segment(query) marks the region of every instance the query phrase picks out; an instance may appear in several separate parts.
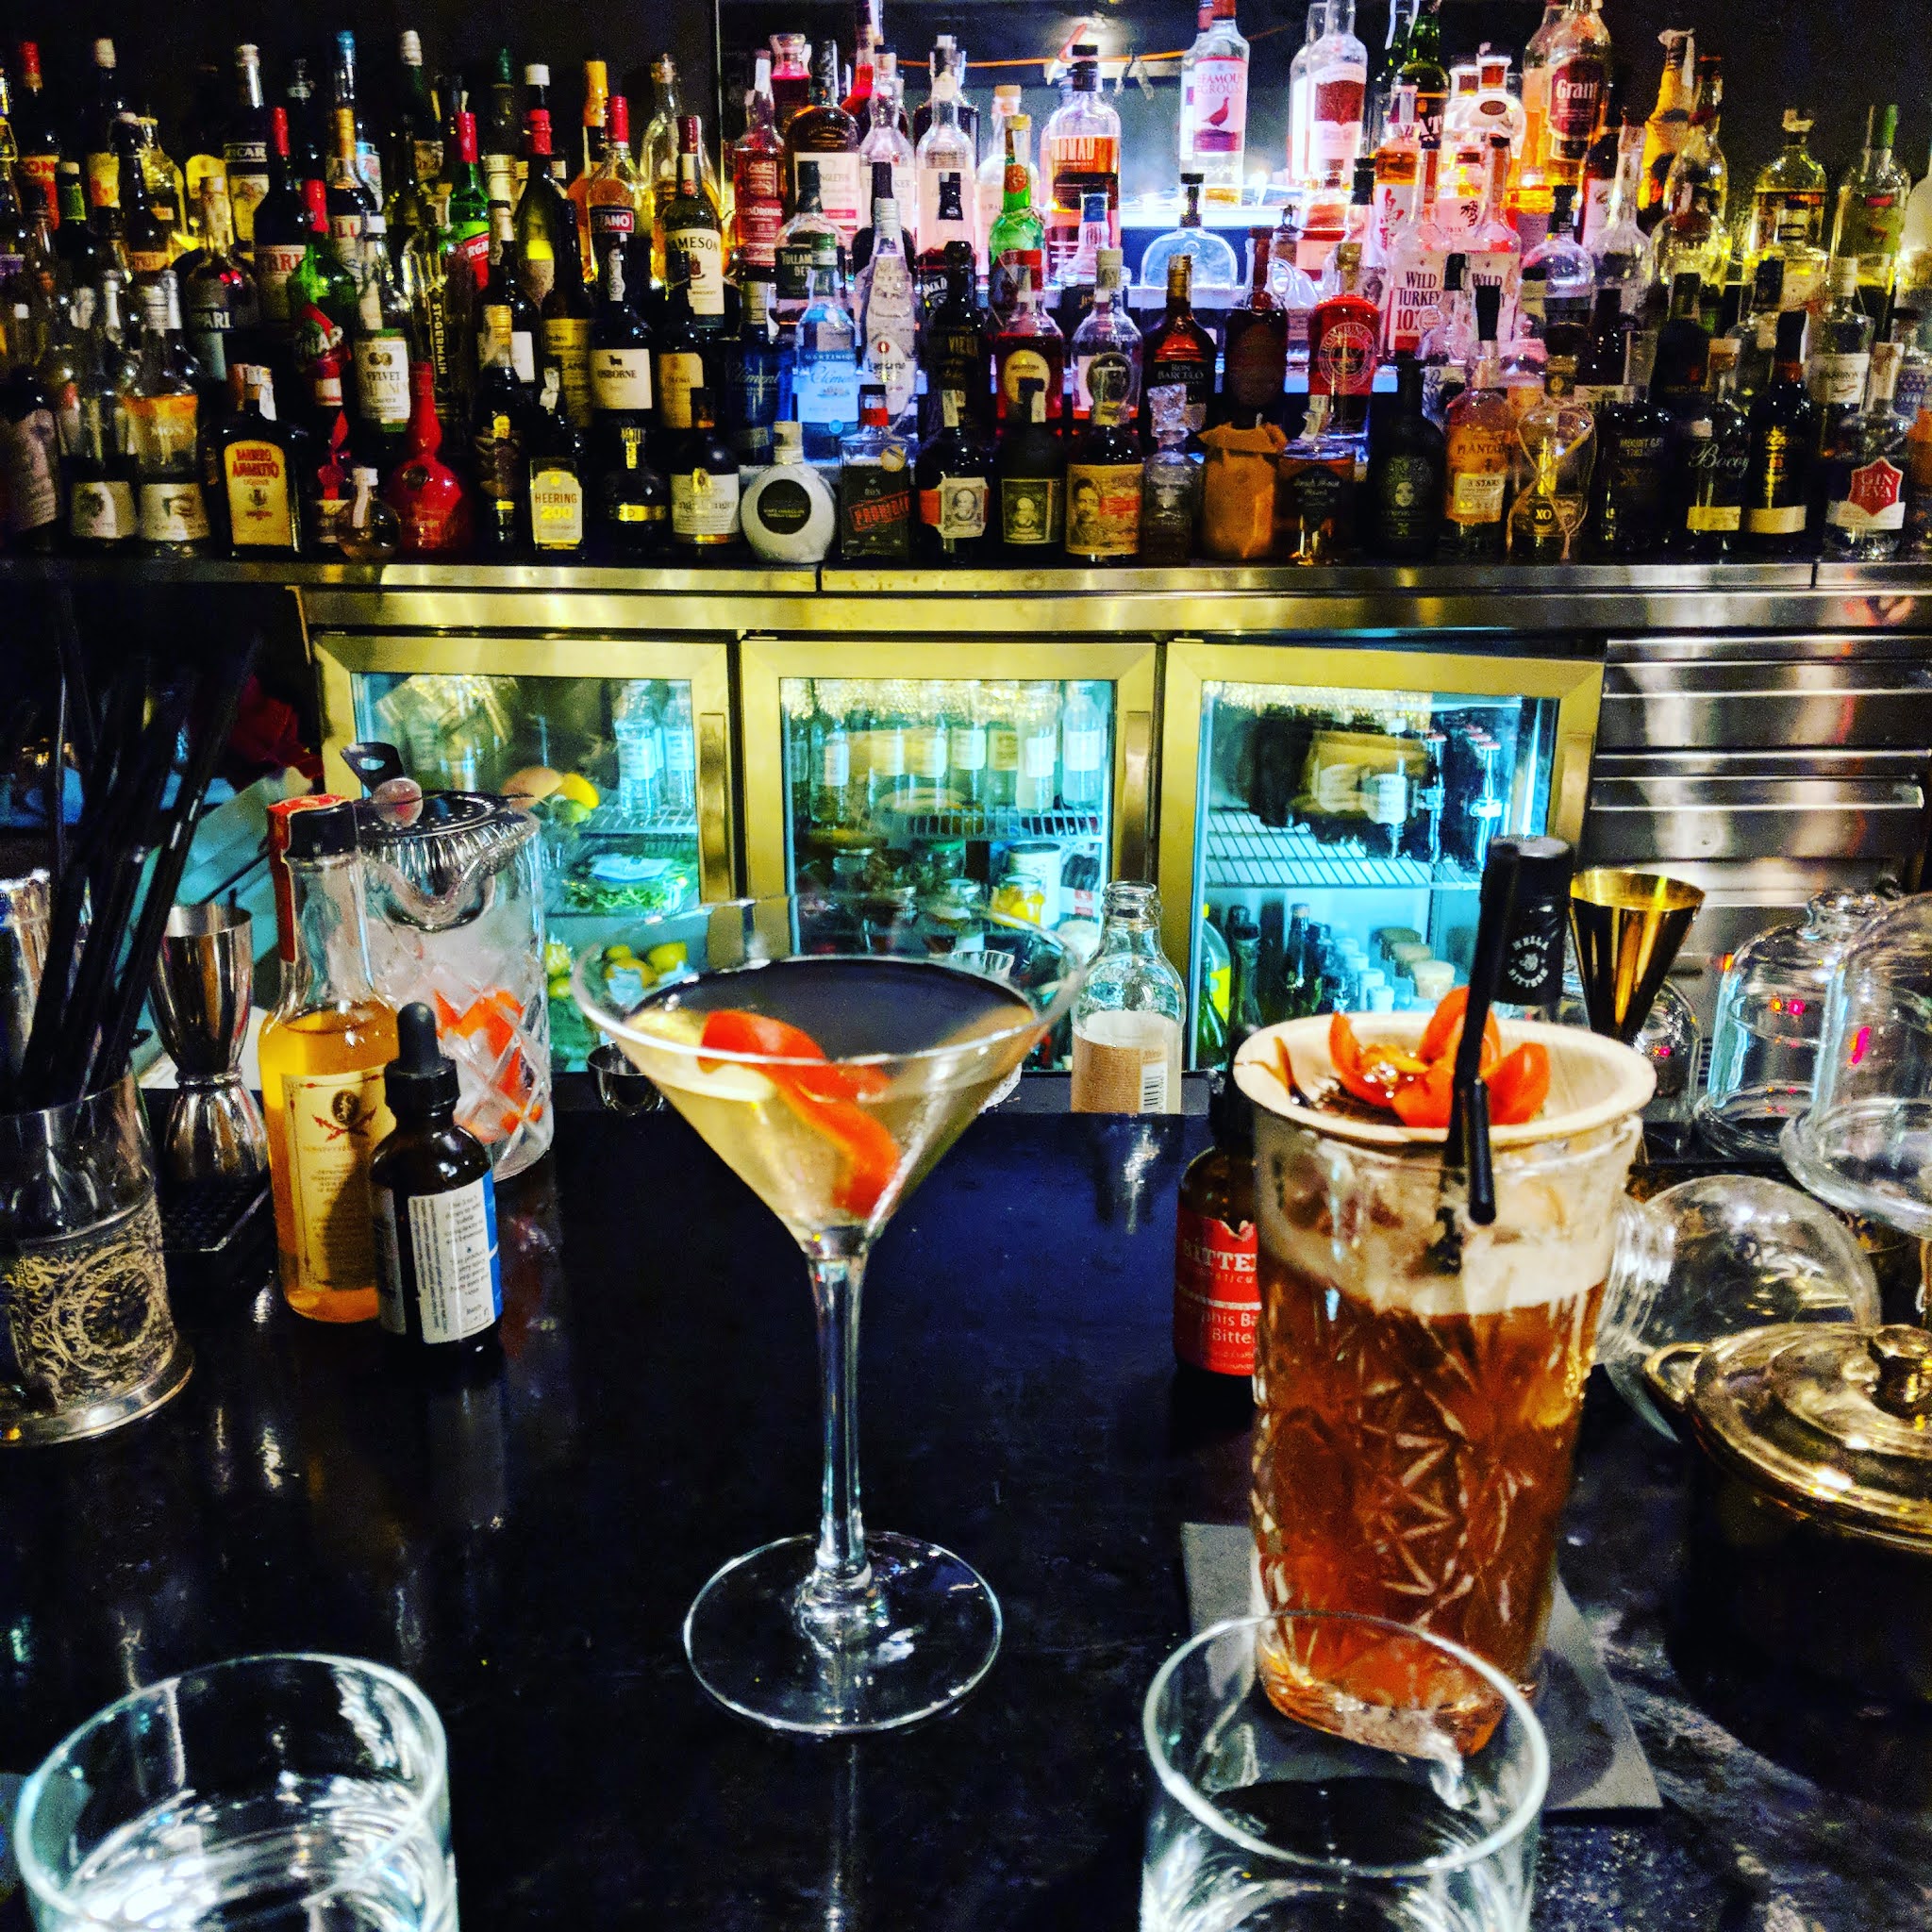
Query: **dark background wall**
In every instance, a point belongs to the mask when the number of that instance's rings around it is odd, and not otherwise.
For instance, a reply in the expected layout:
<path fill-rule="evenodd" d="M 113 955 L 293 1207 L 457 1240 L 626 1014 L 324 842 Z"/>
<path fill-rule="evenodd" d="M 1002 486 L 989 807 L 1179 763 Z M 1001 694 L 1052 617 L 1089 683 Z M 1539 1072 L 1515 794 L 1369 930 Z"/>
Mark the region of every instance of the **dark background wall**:
<path fill-rule="evenodd" d="M 561 120 L 575 122 L 581 59 L 600 54 L 634 98 L 634 125 L 648 109 L 647 59 L 671 50 L 710 130 L 717 95 L 713 11 L 707 0 L 677 0 L 648 9 L 629 0 L 578 0 L 567 8 L 537 0 L 327 0 L 314 8 L 261 0 L 208 0 L 188 10 L 140 0 L 7 0 L 6 34 L 39 35 L 55 94 L 71 101 L 85 83 L 88 38 L 99 32 L 114 36 L 124 70 L 150 93 L 172 132 L 186 109 L 195 58 L 226 58 L 237 40 L 260 43 L 273 92 L 278 92 L 290 55 L 308 51 L 327 74 L 328 36 L 340 25 L 358 31 L 366 95 L 380 96 L 394 70 L 397 33 L 408 25 L 420 31 L 430 69 L 481 75 L 496 45 L 551 63 Z M 1900 156 L 1915 176 L 1924 172 L 1932 124 L 1932 11 L 1923 0 L 1607 0 L 1603 15 L 1645 111 L 1656 96 L 1664 26 L 1695 26 L 1701 49 L 1724 55 L 1727 80 L 1723 136 L 1738 197 L 1777 147 L 1783 108 L 1796 105 L 1816 116 L 1812 148 L 1836 176 L 1857 150 L 1869 101 L 1900 103 Z M 1082 16 L 1007 0 L 884 0 L 886 38 L 914 72 L 913 100 L 923 98 L 924 57 L 936 32 L 954 31 L 970 53 L 969 94 L 985 108 L 994 78 L 1030 81 L 1026 105 L 1038 121 L 1055 105 L 1036 63 L 1062 44 Z M 1241 24 L 1255 44 L 1249 151 L 1279 156 L 1286 126 L 1286 69 L 1304 35 L 1302 0 L 1266 11 L 1249 0 Z M 833 35 L 849 50 L 854 14 L 848 0 L 719 0 L 717 25 L 727 77 L 745 72 L 744 53 L 776 27 Z M 1168 76 L 1122 93 L 1128 192 L 1172 183 L 1176 84 Z M 1099 0 L 1089 17 L 1107 55 L 1171 53 L 1188 45 L 1195 26 L 1190 0 Z M 1443 40 L 1452 56 L 1488 40 L 1518 50 L 1541 19 L 1541 0 L 1442 0 Z M 1378 55 L 1389 21 L 1384 0 L 1364 0 L 1356 31 Z M 740 122 L 735 92 L 724 119 L 727 137 Z"/>

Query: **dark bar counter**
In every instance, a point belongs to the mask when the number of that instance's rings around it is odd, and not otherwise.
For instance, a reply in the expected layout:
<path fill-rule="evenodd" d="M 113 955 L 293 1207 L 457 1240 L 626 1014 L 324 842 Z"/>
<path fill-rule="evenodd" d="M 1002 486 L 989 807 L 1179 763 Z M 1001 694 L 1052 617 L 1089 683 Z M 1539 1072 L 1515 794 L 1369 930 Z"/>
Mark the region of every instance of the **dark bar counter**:
<path fill-rule="evenodd" d="M 990 1677 L 956 1714 L 911 1732 L 832 1746 L 758 1732 L 711 1707 L 684 1664 L 678 1628 L 691 1596 L 722 1560 L 814 1522 L 818 1448 L 811 1325 L 803 1263 L 775 1222 L 675 1116 L 625 1119 L 566 1109 L 553 1158 L 503 1191 L 507 1307 L 501 1368 L 463 1385 L 424 1384 L 396 1370 L 374 1328 L 331 1331 L 291 1316 L 271 1287 L 185 1313 L 198 1354 L 193 1380 L 170 1409 L 98 1442 L 0 1457 L 0 1770 L 27 1771 L 71 1725 L 129 1687 L 224 1655 L 279 1648 L 344 1651 L 391 1662 L 418 1678 L 448 1724 L 462 1919 L 469 1928 L 824 1928 L 937 1932 L 1134 1926 L 1143 1824 L 1140 1702 L 1156 1667 L 1187 1630 L 1179 1525 L 1243 1515 L 1245 1423 L 1175 1380 L 1169 1341 L 1174 1186 L 1206 1124 L 1001 1112 L 974 1126 L 883 1238 L 868 1282 L 861 1415 L 868 1523 L 937 1538 L 980 1568 L 1005 1606 L 1006 1641 Z M 1666 1799 L 1661 1814 L 1544 1824 L 1538 1932 L 1920 1932 L 1932 1919 L 1932 1714 L 1888 1712 L 1809 1690 L 1681 1627 L 1675 1606 L 1688 1463 L 1600 1386 L 1592 1391 L 1561 1567 L 1605 1653 Z M 25 1923 L 17 1893 L 0 1924 Z"/>

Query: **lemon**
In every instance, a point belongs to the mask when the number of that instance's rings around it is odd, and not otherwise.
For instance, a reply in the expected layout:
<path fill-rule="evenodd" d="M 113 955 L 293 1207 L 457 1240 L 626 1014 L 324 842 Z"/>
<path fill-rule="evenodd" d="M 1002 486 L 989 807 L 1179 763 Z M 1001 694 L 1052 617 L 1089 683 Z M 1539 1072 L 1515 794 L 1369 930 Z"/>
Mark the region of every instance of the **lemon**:
<path fill-rule="evenodd" d="M 638 957 L 627 943 L 616 942 L 606 947 L 604 956 L 607 962 L 611 964 L 627 963 L 635 963 Z"/>
<path fill-rule="evenodd" d="M 688 963 L 688 947 L 683 941 L 669 941 L 651 948 L 644 957 L 648 963 L 659 975 Z"/>
<path fill-rule="evenodd" d="M 570 946 L 562 941 L 553 939 L 546 941 L 543 951 L 543 966 L 546 975 L 552 978 L 560 976 L 567 978 L 572 969 L 574 959 Z"/>
<path fill-rule="evenodd" d="M 579 773 L 571 773 L 563 775 L 557 789 L 562 797 L 588 809 L 595 808 L 600 804 L 600 794 L 596 787 Z"/>

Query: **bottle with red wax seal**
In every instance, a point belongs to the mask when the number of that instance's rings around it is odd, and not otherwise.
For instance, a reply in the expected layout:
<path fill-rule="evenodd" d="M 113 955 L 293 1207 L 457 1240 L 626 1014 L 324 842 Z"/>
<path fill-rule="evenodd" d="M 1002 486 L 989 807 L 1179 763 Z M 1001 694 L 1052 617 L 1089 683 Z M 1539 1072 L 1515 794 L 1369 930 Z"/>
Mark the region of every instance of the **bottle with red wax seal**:
<path fill-rule="evenodd" d="M 1217 1377 L 1246 1378 L 1253 1374 L 1259 1305 L 1257 1259 L 1252 1105 L 1233 1079 L 1234 1058 L 1241 1044 L 1260 1024 L 1256 991 L 1259 927 L 1243 907 L 1230 908 L 1225 926 L 1231 958 L 1226 1069 L 1217 1076 L 1208 1109 L 1215 1143 L 1192 1161 L 1181 1179 L 1176 1223 L 1174 1349 L 1181 1365 Z"/>

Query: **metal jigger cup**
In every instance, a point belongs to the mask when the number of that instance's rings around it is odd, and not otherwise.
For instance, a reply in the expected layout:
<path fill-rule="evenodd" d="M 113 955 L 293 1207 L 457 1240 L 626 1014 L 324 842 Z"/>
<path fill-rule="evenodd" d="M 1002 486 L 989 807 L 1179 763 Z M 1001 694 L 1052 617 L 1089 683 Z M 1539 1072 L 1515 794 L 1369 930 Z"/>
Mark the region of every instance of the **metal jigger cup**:
<path fill-rule="evenodd" d="M 168 1178 L 180 1183 L 247 1179 L 267 1171 L 267 1141 L 262 1116 L 238 1071 L 248 1021 L 253 976 L 252 920 L 234 906 L 176 906 L 170 911 L 152 986 L 151 1002 L 162 1041 L 177 1068 L 178 1089 L 161 1140 L 160 1159 Z"/>
<path fill-rule="evenodd" d="M 1674 877 L 1620 868 L 1592 868 L 1576 874 L 1571 889 L 1571 932 L 1591 1031 L 1633 1046 L 1705 896 L 1700 889 Z"/>

